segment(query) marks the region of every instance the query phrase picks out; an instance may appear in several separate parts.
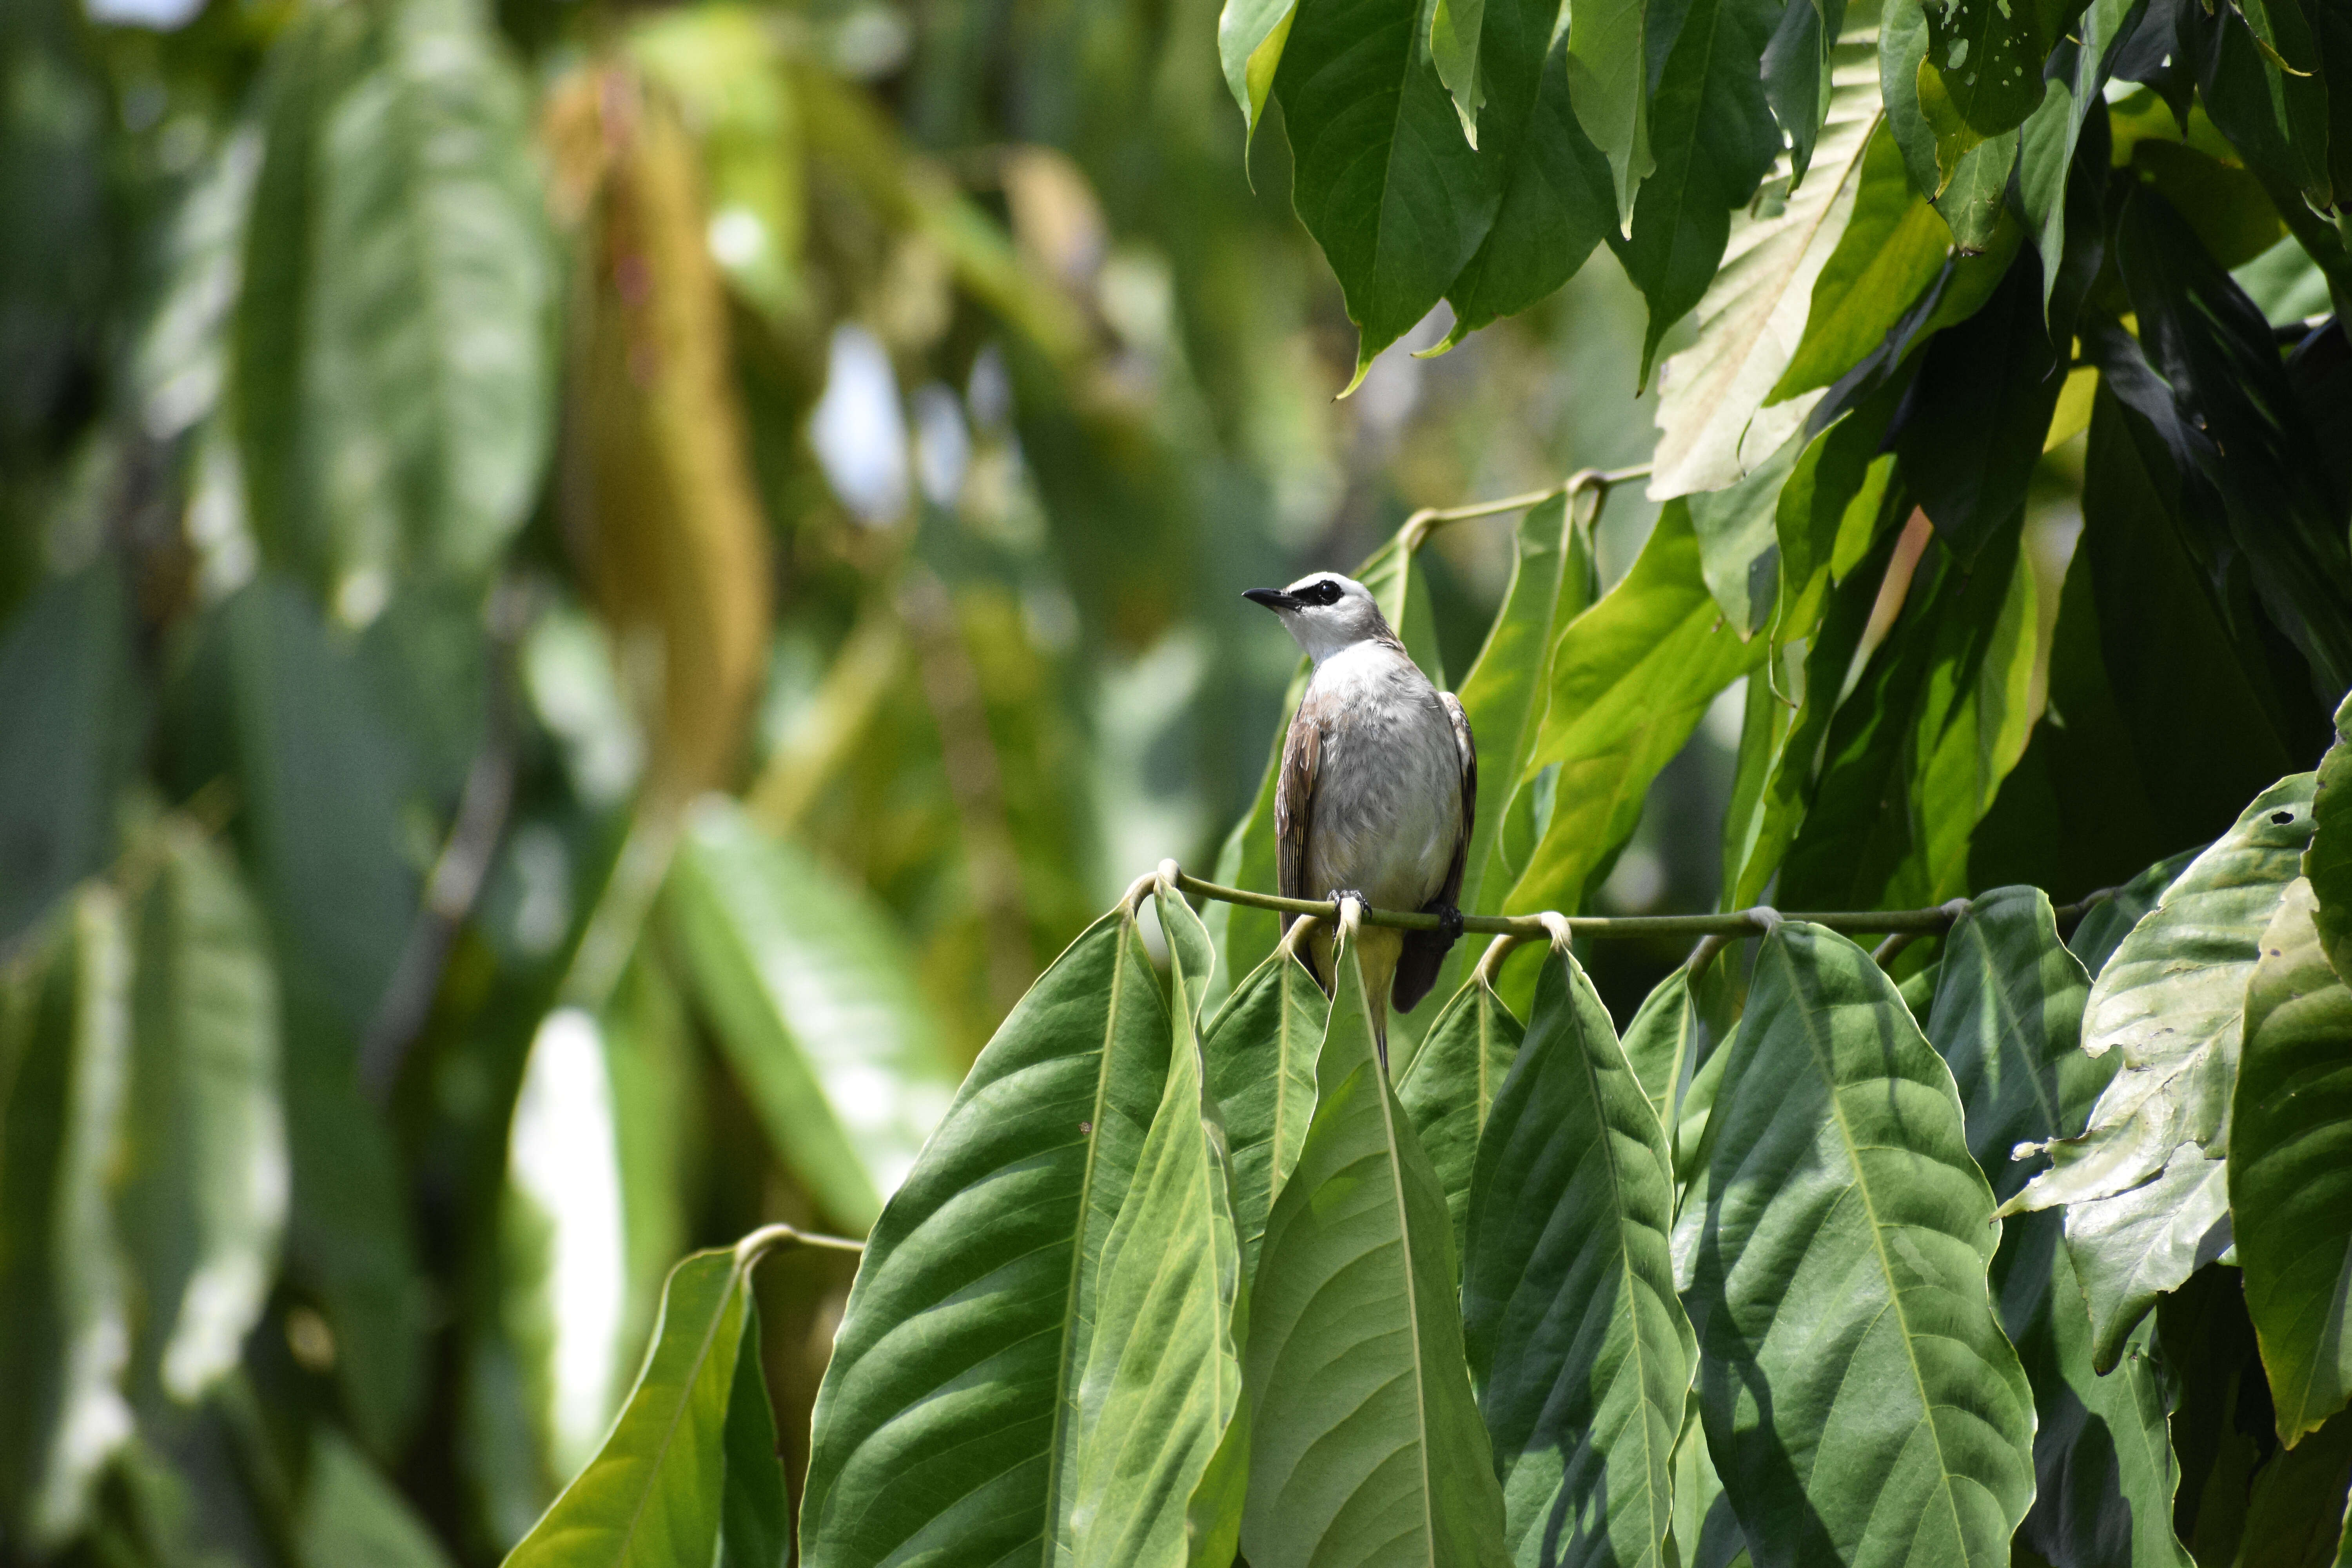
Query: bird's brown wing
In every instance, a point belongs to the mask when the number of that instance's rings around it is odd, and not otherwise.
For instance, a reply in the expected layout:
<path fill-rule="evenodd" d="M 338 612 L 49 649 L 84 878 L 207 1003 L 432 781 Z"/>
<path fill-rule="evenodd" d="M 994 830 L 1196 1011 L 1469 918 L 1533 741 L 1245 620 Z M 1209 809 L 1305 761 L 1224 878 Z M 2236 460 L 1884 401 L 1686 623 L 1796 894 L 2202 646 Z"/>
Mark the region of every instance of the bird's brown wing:
<path fill-rule="evenodd" d="M 1458 905 L 1475 816 L 1476 762 L 1475 742 L 1466 715 L 1453 693 L 1440 693 L 1440 699 L 1452 723 L 1461 760 L 1461 818 L 1447 873 L 1439 893 L 1423 907 L 1429 911 Z M 1398 1013 L 1406 1012 L 1418 1004 L 1433 985 L 1454 939 L 1442 931 L 1407 931 L 1391 987 L 1391 1005 Z"/>
<path fill-rule="evenodd" d="M 1311 828 L 1314 793 L 1318 774 L 1322 737 L 1320 716 L 1310 689 L 1295 714 L 1286 735 L 1276 781 L 1276 813 L 1278 893 L 1289 898 L 1311 898 L 1317 895 L 1306 889 L 1308 837 Z M 1297 917 L 1285 912 L 1279 920 L 1286 935 Z"/>

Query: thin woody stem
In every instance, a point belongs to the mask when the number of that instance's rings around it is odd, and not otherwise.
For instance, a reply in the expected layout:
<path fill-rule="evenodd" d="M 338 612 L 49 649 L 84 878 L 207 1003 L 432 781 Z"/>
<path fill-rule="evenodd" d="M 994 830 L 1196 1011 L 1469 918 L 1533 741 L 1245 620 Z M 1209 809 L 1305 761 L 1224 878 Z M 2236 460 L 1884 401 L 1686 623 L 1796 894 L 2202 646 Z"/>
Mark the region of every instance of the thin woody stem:
<path fill-rule="evenodd" d="M 1433 531 L 1445 524 L 1526 510 L 1564 495 L 1572 497 L 1586 490 L 1597 491 L 1602 499 L 1616 486 L 1649 478 L 1652 470 L 1648 464 L 1613 470 L 1582 469 L 1560 484 L 1496 500 L 1445 508 L 1424 508 L 1409 516 L 1402 530 L 1409 549 L 1414 548 Z"/>
<path fill-rule="evenodd" d="M 1903 910 L 1780 911 L 1764 907 L 1724 913 L 1653 916 L 1562 916 L 1551 911 L 1520 916 L 1463 915 L 1464 931 L 1528 939 L 1553 938 L 1559 923 L 1577 938 L 1614 939 L 1652 937 L 1762 936 L 1782 920 L 1805 921 L 1846 933 L 1938 933 L 1948 929 L 1968 906 L 1963 900 L 1937 907 Z M 1287 898 L 1212 883 L 1178 869 L 1174 881 L 1186 894 L 1246 907 L 1338 921 L 1339 901 Z M 1442 922 L 1436 913 L 1367 908 L 1360 914 L 1363 924 L 1402 930 L 1437 930 Z M 2062 906 L 2055 912 L 2062 928 L 2108 895 L 2104 889 L 2074 905 Z"/>

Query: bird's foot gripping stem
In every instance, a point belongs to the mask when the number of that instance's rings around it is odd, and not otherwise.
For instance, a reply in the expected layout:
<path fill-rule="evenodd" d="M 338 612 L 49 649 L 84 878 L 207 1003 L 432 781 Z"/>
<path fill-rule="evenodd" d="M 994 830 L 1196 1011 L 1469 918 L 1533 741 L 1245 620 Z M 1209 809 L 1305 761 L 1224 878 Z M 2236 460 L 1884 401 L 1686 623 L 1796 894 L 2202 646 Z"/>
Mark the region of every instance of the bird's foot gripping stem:
<path fill-rule="evenodd" d="M 1449 946 L 1462 936 L 1465 929 L 1463 913 L 1457 906 L 1448 903 L 1436 906 L 1432 911 L 1439 917 L 1439 932 Z"/>

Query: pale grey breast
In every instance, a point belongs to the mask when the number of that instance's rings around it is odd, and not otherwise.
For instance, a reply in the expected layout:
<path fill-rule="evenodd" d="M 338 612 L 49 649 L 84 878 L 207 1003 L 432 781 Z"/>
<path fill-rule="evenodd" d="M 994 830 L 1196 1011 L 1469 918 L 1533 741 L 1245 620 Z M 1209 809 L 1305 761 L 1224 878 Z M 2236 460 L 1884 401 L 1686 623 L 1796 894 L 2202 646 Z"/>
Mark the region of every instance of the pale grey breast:
<path fill-rule="evenodd" d="M 1307 853 L 1307 881 L 1315 898 L 1340 889 L 1360 891 L 1376 907 L 1415 910 L 1442 890 L 1461 821 L 1461 758 L 1453 725 L 1433 687 L 1403 653 L 1386 644 L 1366 642 L 1332 656 L 1317 670 L 1302 705 L 1316 717 L 1322 733 Z"/>

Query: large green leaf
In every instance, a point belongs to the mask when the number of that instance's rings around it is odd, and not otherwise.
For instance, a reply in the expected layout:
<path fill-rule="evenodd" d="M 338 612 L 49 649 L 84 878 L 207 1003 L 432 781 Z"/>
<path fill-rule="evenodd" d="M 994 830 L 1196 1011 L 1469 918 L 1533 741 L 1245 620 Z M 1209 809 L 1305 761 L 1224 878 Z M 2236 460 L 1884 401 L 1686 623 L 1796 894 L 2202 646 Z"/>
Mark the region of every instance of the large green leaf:
<path fill-rule="evenodd" d="M 1293 207 L 1333 267 L 1359 335 L 1353 388 L 1380 352 L 1411 329 L 1435 305 L 1483 240 L 1500 200 L 1494 169 L 1469 144 L 1416 28 L 1423 9 L 1412 0 L 1325 0 L 1296 11 L 1274 83 L 1293 151 Z"/>
<path fill-rule="evenodd" d="M 1559 7 L 1543 0 L 1490 0 L 1483 31 L 1484 80 L 1489 100 L 1481 126 L 1481 153 L 1496 169 L 1502 196 L 1492 227 L 1446 293 L 1456 318 L 1447 342 L 1455 342 L 1498 317 L 1516 313 L 1549 295 L 1580 268 L 1595 247 L 1617 226 L 1609 162 L 1589 137 L 1572 101 L 1567 57 L 1578 21 L 1555 33 Z"/>
<path fill-rule="evenodd" d="M 2038 1495 L 2019 1535 L 2050 1562 L 2128 1562 L 2144 1568 L 2186 1568 L 2186 1559 L 2168 1526 L 2177 1473 L 2165 1427 L 2163 1394 L 2144 1353 L 2132 1353 L 2116 1373 L 2102 1379 L 2091 1369 L 2089 1318 L 2064 1246 L 2059 1215 L 2045 1214 L 2010 1220 L 1990 1268 L 1994 1298 L 2033 1388 L 2039 1420 L 2034 1444 Z M 1969 1147 L 1998 1196 L 2012 1193 L 2030 1173 L 2011 1151 L 2079 1131 L 2115 1067 L 2079 1050 L 2080 1026 L 2091 982 L 2083 966 L 2059 941 L 2052 906 L 2039 889 L 2009 887 L 1975 900 L 1947 938 L 1925 1031 L 1956 1076 Z"/>
<path fill-rule="evenodd" d="M 1691 0 L 1667 52 L 1651 105 L 1649 138 L 1656 166 L 1633 203 L 1628 237 L 1612 241 L 1627 273 L 1649 302 L 1641 374 L 1644 383 L 1667 330 L 1702 301 L 1724 257 L 1733 210 L 1746 204 L 1769 172 L 1780 144 L 1758 68 L 1777 9 L 1763 0 Z M 1577 59 L 1571 19 L 1570 61 Z"/>
<path fill-rule="evenodd" d="M 1719 489 L 1758 468 L 1803 425 L 1815 399 L 1801 397 L 1765 405 L 1806 332 L 1815 289 L 1853 215 L 1879 110 L 1874 34 L 1865 33 L 1840 43 L 1831 55 L 1832 93 L 1810 173 L 1792 190 L 1790 154 L 1784 153 L 1760 199 L 1734 220 L 1720 264 L 1697 307 L 1698 341 L 1665 363 L 1656 418 L 1660 431 L 1649 492 L 1656 498 Z"/>
<path fill-rule="evenodd" d="M 1988 1299 L 1986 1271 L 1999 1238 L 1991 1193 L 1970 1153 L 1952 1076 L 1921 1035 L 1892 982 L 1851 942 L 1818 927 L 1789 922 L 1765 940 L 1709 1125 L 1708 1193 L 1690 1301 L 1705 1352 L 1699 1383 L 1709 1446 L 1758 1563 L 2008 1563 L 2010 1539 L 2033 1497 L 2032 1389 Z"/>
<path fill-rule="evenodd" d="M 1992 244 L 1998 228 L 2015 232 L 2015 225 L 2001 225 L 2002 196 L 2021 143 L 2015 126 L 1986 136 L 1957 127 L 1930 64 L 1932 0 L 1889 0 L 1881 26 L 1881 73 L 1889 125 L 1902 149 L 1914 185 L 1933 201 L 1962 253 L 1980 252 Z M 2026 107 L 2041 100 L 2037 86 Z"/>
<path fill-rule="evenodd" d="M 1674 1451 L 1696 1363 L 1696 1342 L 1675 1292 L 1669 1240 L 1675 1186 L 1664 1131 L 1588 978 L 1566 951 L 1547 953 L 1522 1052 L 1496 1098 L 1472 1181 L 1462 1305 L 1470 1364 L 1503 1480 L 1506 1540 L 1520 1564 L 1669 1563 Z"/>
<path fill-rule="evenodd" d="M 2242 1051 L 2231 1100 L 2228 1182 L 2232 1228 L 2282 1441 L 2293 1446 L 2345 1406 L 2352 1389 L 2352 994 L 2328 963 L 2314 919 L 2317 905 L 2309 881 L 2290 884 L 2263 935 L 2246 994 Z"/>
<path fill-rule="evenodd" d="M 728 1491 L 730 1405 L 738 1385 L 738 1359 L 755 1311 L 748 1288 L 751 1259 L 733 1248 L 695 1253 L 672 1270 L 646 1363 L 601 1450 L 505 1560 L 509 1568 L 640 1568 L 716 1560 Z"/>
<path fill-rule="evenodd" d="M 1240 984 L 1202 1036 L 1206 1087 L 1226 1136 L 1233 1173 L 1231 1195 L 1244 1275 L 1252 1274 L 1272 1205 L 1297 1159 L 1314 1109 L 1317 1058 L 1330 1004 L 1311 973 L 1287 949 L 1276 952 Z"/>
<path fill-rule="evenodd" d="M 12 1536 L 46 1553 L 66 1543 L 81 1524 L 109 1456 L 131 1434 L 131 1414 L 118 1387 L 128 1347 L 127 1303 L 107 1186 L 120 1151 L 121 1105 L 130 1071 L 131 953 L 123 901 L 104 883 L 86 886 L 58 915 L 55 933 L 0 995 L 0 1061 L 7 1069 L 0 1123 L 0 1367 L 9 1393 L 0 1403 L 0 1514 Z"/>
<path fill-rule="evenodd" d="M 1516 529 L 1513 573 L 1500 609 L 1457 692 L 1480 751 L 1476 808 L 1458 905 L 1467 913 L 1498 912 L 1517 873 L 1504 847 L 1503 826 L 1525 782 L 1551 693 L 1550 677 L 1562 630 L 1598 598 L 1597 568 L 1591 527 L 1598 504 L 1597 492 L 1587 490 L 1529 509 Z M 1476 944 L 1461 941 L 1449 953 L 1434 990 L 1450 996 L 1463 984 L 1478 957 Z"/>
<path fill-rule="evenodd" d="M 137 694 L 132 686 L 129 631 L 119 570 L 110 561 L 45 583 L 17 611 L 0 637 L 0 710 L 9 716 L 0 730 L 0 955 L 78 880 L 100 871 L 112 847 L 116 798 L 137 737 Z"/>
<path fill-rule="evenodd" d="M 698 808 L 677 851 L 666 893 L 680 954 L 728 1060 L 744 1085 L 778 1155 L 840 1225 L 861 1232 L 871 1226 L 952 1098 L 954 1077 L 914 978 L 914 955 L 860 889 L 845 885 L 797 846 L 762 832 L 741 810 L 715 799 Z"/>
<path fill-rule="evenodd" d="M 472 0 L 402 0 L 384 14 L 367 69 L 337 99 L 318 130 L 315 219 L 302 422 L 277 437 L 305 440 L 317 468 L 318 515 L 303 518 L 300 559 L 349 620 L 364 621 L 385 601 L 394 574 L 419 571 L 478 580 L 492 568 L 533 501 L 547 446 L 552 370 L 545 318 L 555 289 L 520 79 L 503 58 L 488 18 Z"/>
<path fill-rule="evenodd" d="M 2095 979 L 2137 922 L 2156 908 L 2164 891 L 2203 849 L 2201 846 L 2178 853 L 2148 867 L 2093 908 L 2084 917 L 2068 940 L 2068 944 Z"/>
<path fill-rule="evenodd" d="M 153 877 L 133 910 L 136 947 L 124 1146 L 115 1179 L 123 1236 L 144 1307 L 133 1341 L 137 1381 L 189 1404 L 238 1363 L 246 1336 L 259 1319 L 277 1272 L 289 1205 L 289 1169 L 281 1089 L 277 988 L 263 925 L 225 855 L 186 822 L 172 818 L 159 825 L 146 849 L 154 857 Z"/>
<path fill-rule="evenodd" d="M 1466 1214 L 1476 1152 L 1495 1097 L 1520 1047 L 1524 1028 L 1498 997 L 1482 969 L 1445 1004 L 1413 1055 L 1395 1076 L 1396 1094 L 1434 1169 L 1449 1211 L 1457 1254 L 1465 1244 Z"/>
<path fill-rule="evenodd" d="M 1918 69 L 1916 89 L 1924 111 L 1936 136 L 1937 164 L 1948 170 L 1960 155 L 1987 139 L 2020 125 L 2042 101 L 2042 71 L 2046 58 L 2083 9 L 2083 0 L 2028 0 L 2008 5 L 1996 0 L 1945 0 L 1925 5 L 1929 47 Z"/>
<path fill-rule="evenodd" d="M 1724 621 L 1702 575 L 1700 552 L 1685 502 L 1668 502 L 1631 571 L 1607 595 L 1569 625 L 1552 658 L 1549 702 L 1527 768 L 1560 763 L 1552 816 L 1504 906 L 1515 911 L 1580 909 L 1591 878 L 1633 829 L 1653 779 L 1681 748 L 1718 691 L 1754 667 L 1765 651 L 1762 641 L 1744 643 Z"/>
<path fill-rule="evenodd" d="M 1814 279 L 1801 341 L 1794 345 L 1767 402 L 1787 399 L 1832 384 L 1872 353 L 1945 268 L 1949 232 L 1911 184 L 1897 141 L 1883 116 L 1862 151 L 1850 214 L 1832 253 Z"/>
<path fill-rule="evenodd" d="M 1712 1058 L 1737 1025 L 1737 1003 L 1721 964 L 1710 962 L 1694 975 L 1687 963 L 1667 976 L 1646 997 L 1627 1026 L 1622 1041 L 1624 1055 L 1662 1126 L 1671 1130 L 1679 1124 L 1685 1097 L 1702 1060 Z"/>
<path fill-rule="evenodd" d="M 2311 880 L 2317 906 L 2314 919 L 2325 950 L 2339 976 L 2352 973 L 2352 696 L 2347 696 L 2335 714 L 2336 740 L 2320 762 L 2315 779 L 2313 805 L 2314 836 L 2302 862 L 2303 874 Z"/>
<path fill-rule="evenodd" d="M 1251 1416 L 1249 1483 L 1241 1544 L 1253 1568 L 1404 1563 L 1485 1568 L 1502 1563 L 1502 1509 L 1489 1444 L 1465 1373 L 1450 1226 L 1438 1181 L 1377 1060 L 1368 1003 L 1351 945 L 1343 944 L 1336 962 L 1338 990 L 1318 1062 L 1318 1106 L 1297 1163 L 1276 1202 L 1250 1289 L 1249 1331 L 1244 1363 Z"/>
<path fill-rule="evenodd" d="M 2066 1238 L 2092 1310 L 2096 1363 L 2112 1367 L 2131 1328 L 2155 1301 L 2230 1244 L 2225 1184 L 2228 1111 L 2237 1068 L 2246 987 L 2261 952 L 2261 940 L 2310 837 L 2311 774 L 2292 775 L 2255 798 L 2229 833 L 2198 857 L 2118 946 L 2094 984 L 2084 1025 L 2084 1048 L 2095 1057 L 2118 1050 L 2123 1067 L 2100 1096 L 2084 1133 L 2050 1145 L 2053 1165 L 2006 1203 L 2005 1213 L 2066 1205 Z"/>
<path fill-rule="evenodd" d="M 1188 1508 L 1237 1411 L 1241 1384 L 1235 1317 L 1241 1267 L 1222 1133 L 1207 1106 L 1191 993 L 1199 981 L 1171 943 L 1172 1040 L 1165 1087 L 1117 1218 L 1102 1247 L 1096 1324 L 1078 1397 L 1080 1418 L 1066 1560 L 1109 1568 L 1159 1564 L 1181 1568 L 1188 1562 Z"/>
<path fill-rule="evenodd" d="M 1125 1198 L 1162 1096 L 1171 1037 L 1168 1008 L 1127 903 L 1091 925 L 1034 984 L 983 1050 L 913 1170 L 889 1200 L 870 1236 L 817 1400 L 800 1530 L 803 1552 L 824 1564 L 874 1564 L 923 1552 L 940 1563 L 992 1564 L 1015 1552 L 1048 1557 L 1066 1538 L 1079 1468 L 1078 1399 L 1096 1319 L 1103 1247 Z"/>

